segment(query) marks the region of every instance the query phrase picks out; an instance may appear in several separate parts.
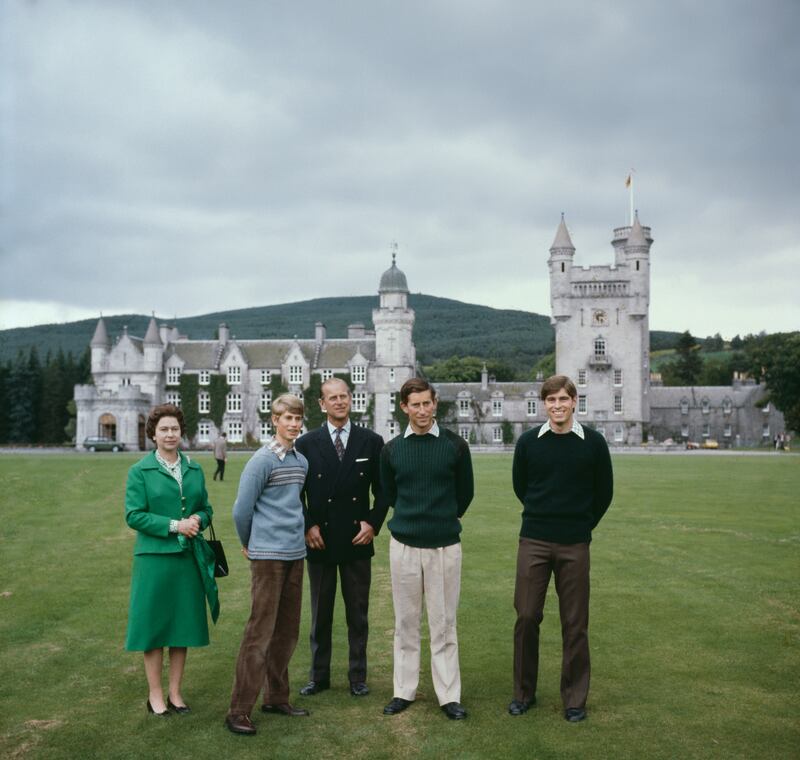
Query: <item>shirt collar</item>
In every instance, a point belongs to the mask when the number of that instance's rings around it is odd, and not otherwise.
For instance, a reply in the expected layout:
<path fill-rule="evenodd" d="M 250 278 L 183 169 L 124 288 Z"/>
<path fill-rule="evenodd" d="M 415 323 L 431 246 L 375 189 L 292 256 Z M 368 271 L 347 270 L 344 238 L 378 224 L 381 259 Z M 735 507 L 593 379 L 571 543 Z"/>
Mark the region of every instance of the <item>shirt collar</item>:
<path fill-rule="evenodd" d="M 265 443 L 265 446 L 276 455 L 281 462 L 283 462 L 287 454 L 295 451 L 294 446 L 288 449 L 283 446 L 275 437 L 269 436 Z"/>
<path fill-rule="evenodd" d="M 574 433 L 583 440 L 585 439 L 585 435 L 583 427 L 573 415 L 573 423 L 570 432 Z M 541 438 L 546 432 L 552 432 L 549 419 L 540 427 L 537 438 Z"/>
<path fill-rule="evenodd" d="M 341 425 L 342 434 L 348 435 L 351 429 L 351 422 L 349 417 L 347 421 L 342 427 Z M 338 428 L 334 425 L 328 420 L 326 422 L 328 431 L 331 436 L 335 435 L 336 431 Z"/>
<path fill-rule="evenodd" d="M 438 422 L 434 419 L 432 426 L 425 434 L 425 435 L 429 434 L 435 437 L 439 437 L 440 431 L 438 424 Z M 404 434 L 404 438 L 407 438 L 412 435 L 417 435 L 409 424 L 406 429 Z"/>

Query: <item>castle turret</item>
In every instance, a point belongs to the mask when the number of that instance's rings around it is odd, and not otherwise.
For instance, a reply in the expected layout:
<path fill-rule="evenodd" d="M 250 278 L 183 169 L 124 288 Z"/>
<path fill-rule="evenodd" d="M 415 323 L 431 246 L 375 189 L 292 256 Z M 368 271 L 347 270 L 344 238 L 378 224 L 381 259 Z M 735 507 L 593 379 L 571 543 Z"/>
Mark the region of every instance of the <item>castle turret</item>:
<path fill-rule="evenodd" d="M 563 212 L 553 243 L 550 248 L 550 257 L 548 261 L 550 276 L 551 308 L 553 321 L 569 318 L 571 314 L 569 300 L 571 287 L 570 282 L 571 272 L 575 250 L 565 223 Z"/>
<path fill-rule="evenodd" d="M 104 320 L 101 315 L 98 321 L 93 337 L 90 344 L 91 348 L 91 372 L 98 372 L 106 370 L 111 343 Z"/>
<path fill-rule="evenodd" d="M 632 297 L 629 306 L 629 315 L 639 317 L 647 317 L 649 306 L 649 257 L 650 247 L 653 241 L 645 232 L 639 220 L 637 211 L 629 234 L 623 248 L 624 257 L 630 271 L 630 288 Z"/>
<path fill-rule="evenodd" d="M 408 287 L 405 274 L 396 267 L 396 254 L 392 253 L 392 266 L 382 274 L 379 286 L 379 308 L 373 311 L 373 319 L 376 335 L 376 360 L 378 364 L 391 365 L 415 365 L 415 353 L 412 338 L 412 331 L 415 318 L 413 310 L 408 308 Z"/>
<path fill-rule="evenodd" d="M 143 368 L 145 372 L 162 372 L 163 366 L 163 345 L 159 328 L 153 315 L 150 321 L 143 342 L 144 364 Z"/>

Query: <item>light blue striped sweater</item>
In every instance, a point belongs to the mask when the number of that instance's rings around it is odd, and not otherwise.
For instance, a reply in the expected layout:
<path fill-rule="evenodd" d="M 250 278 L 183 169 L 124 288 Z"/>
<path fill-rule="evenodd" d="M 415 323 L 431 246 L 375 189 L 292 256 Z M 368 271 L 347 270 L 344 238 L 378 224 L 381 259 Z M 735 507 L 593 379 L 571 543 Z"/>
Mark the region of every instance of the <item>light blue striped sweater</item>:
<path fill-rule="evenodd" d="M 246 465 L 241 477 L 237 496 L 233 509 L 233 518 L 240 541 L 247 548 L 250 559 L 297 560 L 306 556 L 304 516 L 300 496 L 308 468 L 308 463 L 305 457 L 294 449 L 287 452 L 283 461 L 268 446 L 264 446 L 253 455 Z"/>

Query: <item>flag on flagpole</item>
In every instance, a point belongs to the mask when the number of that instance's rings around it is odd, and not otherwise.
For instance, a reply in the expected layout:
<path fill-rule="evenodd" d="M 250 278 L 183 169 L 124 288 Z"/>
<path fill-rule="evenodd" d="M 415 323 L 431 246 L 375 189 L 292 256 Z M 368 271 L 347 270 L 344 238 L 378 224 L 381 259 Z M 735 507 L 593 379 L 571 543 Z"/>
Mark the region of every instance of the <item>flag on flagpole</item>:
<path fill-rule="evenodd" d="M 632 181 L 632 175 L 629 173 L 626 178 L 625 182 L 625 186 L 626 188 L 630 188 Z"/>

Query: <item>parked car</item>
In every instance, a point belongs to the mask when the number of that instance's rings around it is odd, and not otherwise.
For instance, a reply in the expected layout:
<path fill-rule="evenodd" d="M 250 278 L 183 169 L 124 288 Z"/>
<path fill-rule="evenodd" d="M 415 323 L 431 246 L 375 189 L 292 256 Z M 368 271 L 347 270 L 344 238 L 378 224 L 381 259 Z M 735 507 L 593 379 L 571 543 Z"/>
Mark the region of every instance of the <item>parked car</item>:
<path fill-rule="evenodd" d="M 691 450 L 695 450 L 700 448 L 700 446 L 697 442 L 691 441 L 687 441 L 686 444 L 686 449 Z"/>
<path fill-rule="evenodd" d="M 90 436 L 85 439 L 83 444 L 85 449 L 91 452 L 100 451 L 108 451 L 117 452 L 125 450 L 125 445 L 108 437 L 102 436 Z"/>
<path fill-rule="evenodd" d="M 708 449 L 719 449 L 719 444 L 717 440 L 708 438 L 704 441 L 701 448 Z"/>

